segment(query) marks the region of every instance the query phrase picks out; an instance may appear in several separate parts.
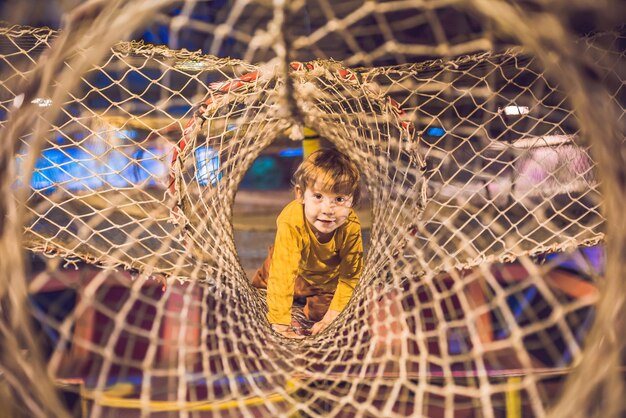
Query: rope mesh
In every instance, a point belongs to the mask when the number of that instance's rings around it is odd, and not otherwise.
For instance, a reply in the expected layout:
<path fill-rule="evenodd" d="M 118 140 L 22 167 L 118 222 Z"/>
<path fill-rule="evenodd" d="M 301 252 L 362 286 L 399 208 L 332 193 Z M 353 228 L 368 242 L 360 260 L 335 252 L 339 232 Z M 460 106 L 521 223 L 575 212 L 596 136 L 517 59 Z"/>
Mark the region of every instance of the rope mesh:
<path fill-rule="evenodd" d="M 17 219 L 22 235 L 16 242 L 33 253 L 43 255 L 46 264 L 0 286 L 3 301 L 22 283 L 24 307 L 5 303 L 1 335 L 16 334 L 0 355 L 0 395 L 18 416 L 65 416 L 67 407 L 54 408 L 55 390 L 78 380 L 83 412 L 91 416 L 114 416 L 128 409 L 144 416 L 485 416 L 549 416 L 568 416 L 557 400 L 579 390 L 586 377 L 566 380 L 585 361 L 588 331 L 593 325 L 606 280 L 605 234 L 623 230 L 603 213 L 602 168 L 594 161 L 594 135 L 579 115 L 568 84 L 530 49 L 519 47 L 485 53 L 501 41 L 471 30 L 473 19 L 463 15 L 465 38 L 442 32 L 442 15 L 455 13 L 436 0 L 428 7 L 399 2 L 319 3 L 307 35 L 293 29 L 292 39 L 281 38 L 285 20 L 300 17 L 301 8 L 237 1 L 221 23 L 203 23 L 184 13 L 175 19 L 163 14 L 175 41 L 185 26 L 209 35 L 207 44 L 215 55 L 229 45 L 239 60 L 134 42 L 116 43 L 100 55 L 78 45 L 61 57 L 55 48 L 80 31 L 70 25 L 66 32 L 20 26 L 0 27 L 0 130 L 11 140 L 2 173 L 14 173 L 8 187 L 16 193 L 3 199 L 3 242 L 10 247 L 9 224 Z M 350 304 L 324 334 L 295 341 L 273 334 L 265 320 L 265 295 L 250 285 L 237 251 L 232 223 L 234 198 L 244 175 L 265 148 L 289 136 L 300 141 L 303 128 L 311 128 L 357 162 L 367 185 L 372 222 L 364 272 Z M 594 77 L 609 86 L 606 106 L 615 108 L 617 117 L 602 120 L 618 131 L 614 158 L 623 160 L 623 51 L 624 35 L 614 31 L 577 41 L 579 54 L 598 58 Z M 601 404 L 617 415 L 620 407 L 610 395 L 594 398 L 584 395 L 581 417 Z M 432 28 L 434 43 L 421 45 L 398 28 L 405 24 Z M 35 317 L 35 341 L 19 336 L 11 319 L 27 315 Z M 28 389 L 24 356 L 41 359 L 43 370 Z M 73 75 L 72 85 L 41 86 L 56 73 Z M 74 58 L 89 63 L 79 75 L 71 69 Z M 21 260 L 4 261 L 2 267 L 22 271 Z M 351 51 L 341 62 L 332 60 L 334 49 Z M 610 371 L 598 371 L 598 378 L 610 383 Z M 80 264 L 80 270 L 59 266 L 60 262 Z"/>

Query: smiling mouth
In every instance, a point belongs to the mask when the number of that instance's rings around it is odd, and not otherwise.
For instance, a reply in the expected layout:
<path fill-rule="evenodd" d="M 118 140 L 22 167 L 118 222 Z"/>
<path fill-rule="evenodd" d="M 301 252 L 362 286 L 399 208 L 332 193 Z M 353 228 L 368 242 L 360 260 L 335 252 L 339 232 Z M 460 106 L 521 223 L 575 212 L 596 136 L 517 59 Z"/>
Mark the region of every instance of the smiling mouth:
<path fill-rule="evenodd" d="M 326 220 L 318 219 L 319 222 L 330 224 L 330 223 L 334 223 L 336 221 L 332 220 Z"/>

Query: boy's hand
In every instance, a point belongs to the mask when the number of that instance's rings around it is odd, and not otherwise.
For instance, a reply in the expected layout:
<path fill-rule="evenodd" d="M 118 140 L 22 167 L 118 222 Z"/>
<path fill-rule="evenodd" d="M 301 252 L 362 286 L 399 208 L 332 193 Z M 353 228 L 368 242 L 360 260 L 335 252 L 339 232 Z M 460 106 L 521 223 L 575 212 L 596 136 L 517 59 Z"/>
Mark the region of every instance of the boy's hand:
<path fill-rule="evenodd" d="M 279 334 L 285 337 L 295 339 L 301 339 L 305 337 L 303 336 L 298 334 L 292 330 L 290 326 L 281 324 L 272 324 L 272 329 Z"/>
<path fill-rule="evenodd" d="M 318 322 L 314 324 L 311 330 L 311 335 L 315 335 L 321 332 L 329 326 L 335 318 L 339 315 L 340 311 L 328 310 L 322 319 Z"/>

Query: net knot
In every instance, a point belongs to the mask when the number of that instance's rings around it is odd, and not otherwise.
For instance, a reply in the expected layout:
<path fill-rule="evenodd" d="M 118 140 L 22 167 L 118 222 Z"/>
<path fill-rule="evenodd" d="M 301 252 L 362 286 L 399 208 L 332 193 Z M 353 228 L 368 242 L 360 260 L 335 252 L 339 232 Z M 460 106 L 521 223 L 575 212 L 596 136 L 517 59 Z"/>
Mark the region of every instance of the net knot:
<path fill-rule="evenodd" d="M 305 138 L 303 126 L 299 124 L 295 124 L 291 126 L 289 137 L 290 139 L 295 141 L 302 140 Z"/>

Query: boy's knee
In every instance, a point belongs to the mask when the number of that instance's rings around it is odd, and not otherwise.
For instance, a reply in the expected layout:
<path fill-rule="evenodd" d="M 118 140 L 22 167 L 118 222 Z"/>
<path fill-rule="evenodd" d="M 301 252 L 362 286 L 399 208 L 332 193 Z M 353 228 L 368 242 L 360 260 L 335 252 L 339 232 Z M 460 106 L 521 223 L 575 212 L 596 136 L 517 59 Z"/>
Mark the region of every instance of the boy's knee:
<path fill-rule="evenodd" d="M 268 255 L 264 261 L 263 265 L 257 270 L 251 280 L 252 285 L 257 288 L 265 289 L 267 288 L 267 284 L 273 251 L 273 245 L 268 248 Z"/>
<path fill-rule="evenodd" d="M 266 289 L 267 287 L 267 276 L 263 275 L 259 268 L 252 278 L 251 282 L 254 287 L 262 289 Z"/>
<path fill-rule="evenodd" d="M 305 314 L 309 320 L 316 322 L 320 321 L 324 316 L 328 310 L 330 306 L 332 300 L 333 294 L 322 294 L 307 298 L 307 302 L 305 308 Z"/>
<path fill-rule="evenodd" d="M 323 318 L 325 314 L 328 309 L 328 307 L 324 310 L 314 308 L 312 309 L 308 304 L 305 308 L 304 312 L 308 320 L 315 322 L 318 322 Z"/>

